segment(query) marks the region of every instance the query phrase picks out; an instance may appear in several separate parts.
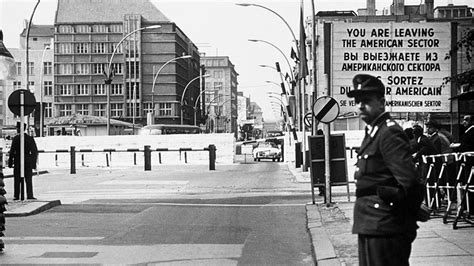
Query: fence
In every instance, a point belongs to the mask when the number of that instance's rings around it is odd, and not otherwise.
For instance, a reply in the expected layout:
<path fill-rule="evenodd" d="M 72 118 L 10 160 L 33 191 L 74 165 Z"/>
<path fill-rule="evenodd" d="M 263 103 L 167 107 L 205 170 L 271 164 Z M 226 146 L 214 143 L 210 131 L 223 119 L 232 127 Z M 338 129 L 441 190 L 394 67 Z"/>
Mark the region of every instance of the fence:
<path fill-rule="evenodd" d="M 138 148 L 118 149 L 78 149 L 74 146 L 72 146 L 68 149 L 44 150 L 38 150 L 38 154 L 49 154 L 54 155 L 54 165 L 59 166 L 59 154 L 68 154 L 69 164 L 71 174 L 76 174 L 76 164 L 77 154 L 79 153 L 81 157 L 81 165 L 86 167 L 85 160 L 86 154 L 101 154 L 99 153 L 105 154 L 105 166 L 109 167 L 111 162 L 113 153 L 128 153 L 133 154 L 133 165 L 137 165 L 137 154 L 142 153 L 143 157 L 144 171 L 151 171 L 152 161 L 152 153 L 157 153 L 158 157 L 158 163 L 162 165 L 162 153 L 167 153 L 178 152 L 180 162 L 183 155 L 184 155 L 184 163 L 188 164 L 188 152 L 207 152 L 208 154 L 207 160 L 209 164 L 209 170 L 215 170 L 216 156 L 216 146 L 212 144 L 207 147 L 201 148 L 158 148 L 152 149 L 150 145 L 145 145 L 142 150 Z"/>

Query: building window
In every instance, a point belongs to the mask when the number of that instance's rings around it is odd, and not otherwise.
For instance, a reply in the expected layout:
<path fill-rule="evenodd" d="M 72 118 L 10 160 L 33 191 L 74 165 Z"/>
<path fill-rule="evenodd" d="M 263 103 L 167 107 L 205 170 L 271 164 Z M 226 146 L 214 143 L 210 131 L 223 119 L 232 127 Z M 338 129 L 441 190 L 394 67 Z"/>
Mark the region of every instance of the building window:
<path fill-rule="evenodd" d="M 52 75 L 52 62 L 44 62 L 43 65 L 43 74 L 46 75 Z"/>
<path fill-rule="evenodd" d="M 108 51 L 109 53 L 113 53 L 114 49 L 115 49 L 117 44 L 113 43 L 108 43 Z M 123 52 L 123 46 L 122 44 L 117 48 L 116 53 L 117 54 L 122 54 Z"/>
<path fill-rule="evenodd" d="M 105 25 L 94 25 L 93 28 L 93 32 L 101 33 L 105 33 L 108 32 L 107 26 Z"/>
<path fill-rule="evenodd" d="M 44 81 L 43 86 L 43 91 L 45 96 L 51 96 L 53 93 L 53 88 L 52 81 Z"/>
<path fill-rule="evenodd" d="M 96 104 L 94 110 L 94 116 L 105 116 L 106 114 L 106 104 Z"/>
<path fill-rule="evenodd" d="M 90 91 L 89 86 L 91 85 L 85 84 L 78 84 L 77 87 L 77 95 L 89 95 L 90 93 Z"/>
<path fill-rule="evenodd" d="M 21 81 L 14 81 L 13 84 L 13 89 L 16 90 L 21 89 Z"/>
<path fill-rule="evenodd" d="M 58 64 L 58 74 L 72 74 L 72 64 Z"/>
<path fill-rule="evenodd" d="M 75 111 L 79 114 L 84 115 L 89 115 L 89 105 L 87 104 L 79 104 L 77 105 L 76 106 L 77 110 Z"/>
<path fill-rule="evenodd" d="M 223 88 L 223 82 L 214 82 L 214 90 L 222 90 Z"/>
<path fill-rule="evenodd" d="M 145 118 L 147 114 L 153 111 L 152 104 L 153 103 L 144 103 L 143 106 L 143 115 Z"/>
<path fill-rule="evenodd" d="M 170 103 L 159 103 L 159 116 L 171 116 L 172 114 L 172 104 Z"/>
<path fill-rule="evenodd" d="M 86 33 L 90 32 L 90 27 L 87 25 L 77 25 L 76 28 L 76 32 L 79 33 Z"/>
<path fill-rule="evenodd" d="M 70 25 L 62 25 L 60 26 L 59 27 L 59 33 L 73 33 L 74 31 L 73 27 Z"/>
<path fill-rule="evenodd" d="M 105 49 L 106 45 L 105 43 L 94 43 L 93 46 L 93 53 L 101 53 L 101 54 L 105 53 Z"/>
<path fill-rule="evenodd" d="M 16 62 L 16 69 L 17 73 L 15 73 L 19 76 L 21 76 L 21 62 Z"/>
<path fill-rule="evenodd" d="M 130 102 L 126 104 L 127 106 L 127 116 L 130 117 L 136 117 L 140 115 L 139 108 L 140 110 L 140 104 L 138 103 L 134 103 Z M 135 107 L 135 112 L 133 112 L 133 108 Z"/>
<path fill-rule="evenodd" d="M 76 74 L 89 74 L 90 72 L 90 66 L 89 64 L 81 63 L 80 64 L 76 64 Z"/>
<path fill-rule="evenodd" d="M 92 74 L 103 74 L 105 69 L 106 69 L 106 64 L 104 63 L 94 63 L 92 66 Z"/>
<path fill-rule="evenodd" d="M 28 62 L 28 74 L 30 75 L 34 75 L 34 62 Z"/>
<path fill-rule="evenodd" d="M 97 95 L 106 95 L 106 89 L 105 84 L 95 84 L 94 87 L 94 94 Z"/>
<path fill-rule="evenodd" d="M 121 24 L 113 24 L 115 25 L 110 25 L 110 32 L 117 33 L 122 33 L 123 31 L 123 25 Z"/>
<path fill-rule="evenodd" d="M 88 53 L 88 43 L 76 43 L 75 46 L 75 52 L 81 54 Z"/>
<path fill-rule="evenodd" d="M 72 44 L 70 43 L 60 43 L 58 47 L 59 53 L 62 54 L 68 54 L 72 53 Z"/>
<path fill-rule="evenodd" d="M 59 109 L 59 116 L 68 116 L 72 114 L 72 106 L 69 104 L 60 104 L 58 105 Z"/>
<path fill-rule="evenodd" d="M 126 63 L 127 69 L 126 68 L 127 74 L 127 78 L 134 78 L 139 77 L 139 68 L 140 70 L 139 63 L 137 62 L 130 62 L 130 61 Z"/>
<path fill-rule="evenodd" d="M 122 63 L 113 63 L 112 66 L 112 70 L 113 68 L 116 75 L 120 75 L 123 74 L 123 69 L 122 65 L 123 67 Z"/>
<path fill-rule="evenodd" d="M 44 116 L 48 118 L 51 118 L 53 115 L 52 103 L 43 103 L 44 107 Z"/>
<path fill-rule="evenodd" d="M 111 94 L 114 95 L 123 95 L 123 84 L 111 84 Z"/>
<path fill-rule="evenodd" d="M 119 117 L 123 116 L 123 104 L 115 103 L 116 104 L 111 104 L 111 116 L 114 117 Z"/>
<path fill-rule="evenodd" d="M 36 91 L 35 90 L 35 85 L 34 81 L 29 81 L 28 84 L 28 90 L 30 90 L 32 92 Z"/>
<path fill-rule="evenodd" d="M 61 95 L 72 95 L 72 84 L 66 84 L 64 85 L 59 85 L 59 90 L 58 94 Z"/>
<path fill-rule="evenodd" d="M 213 77 L 216 78 L 223 78 L 223 71 L 221 70 L 215 70 L 213 74 L 214 74 Z"/>
<path fill-rule="evenodd" d="M 135 99 L 139 99 L 140 97 L 140 92 L 139 94 L 140 88 L 139 83 L 135 83 L 134 82 L 130 83 L 126 83 L 126 98 L 131 100 Z"/>

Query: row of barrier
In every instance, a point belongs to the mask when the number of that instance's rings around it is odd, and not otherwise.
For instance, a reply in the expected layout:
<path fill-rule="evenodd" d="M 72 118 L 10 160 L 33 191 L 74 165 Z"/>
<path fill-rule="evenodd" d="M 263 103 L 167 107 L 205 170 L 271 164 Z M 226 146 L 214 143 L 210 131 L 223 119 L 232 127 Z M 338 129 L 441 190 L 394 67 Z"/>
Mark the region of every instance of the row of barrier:
<path fill-rule="evenodd" d="M 418 168 L 421 174 L 426 180 L 426 202 L 428 206 L 432 211 L 432 217 L 443 217 L 443 223 L 447 223 L 452 219 L 454 229 L 458 229 L 458 222 L 463 221 L 470 224 L 474 224 L 474 221 L 470 218 L 472 205 L 474 202 L 474 196 L 470 195 L 474 192 L 474 152 L 466 152 L 464 153 L 451 153 L 423 156 L 422 164 Z M 453 210 L 457 211 L 453 215 Z"/>
<path fill-rule="evenodd" d="M 42 154 L 50 153 L 55 154 L 55 164 L 58 165 L 58 154 L 63 153 L 69 153 L 70 163 L 70 174 L 76 174 L 76 157 L 77 153 L 81 153 L 81 165 L 85 167 L 84 153 L 106 153 L 106 166 L 110 167 L 110 160 L 112 153 L 128 153 L 133 152 L 133 164 L 137 166 L 137 153 L 142 152 L 144 157 L 144 171 L 151 171 L 152 162 L 151 157 L 152 152 L 158 152 L 159 163 L 162 164 L 161 152 L 179 152 L 180 161 L 183 153 L 184 155 L 184 162 L 188 164 L 188 152 L 199 152 L 206 151 L 208 152 L 209 170 L 215 170 L 216 156 L 216 146 L 212 144 L 207 147 L 201 148 L 158 148 L 152 149 L 150 145 L 145 145 L 143 149 L 134 148 L 124 149 L 78 149 L 74 146 L 70 146 L 70 149 L 60 149 L 48 151 L 46 150 L 38 150 L 39 154 L 44 153 Z M 0 153 L 2 153 L 2 149 L 0 147 Z"/>

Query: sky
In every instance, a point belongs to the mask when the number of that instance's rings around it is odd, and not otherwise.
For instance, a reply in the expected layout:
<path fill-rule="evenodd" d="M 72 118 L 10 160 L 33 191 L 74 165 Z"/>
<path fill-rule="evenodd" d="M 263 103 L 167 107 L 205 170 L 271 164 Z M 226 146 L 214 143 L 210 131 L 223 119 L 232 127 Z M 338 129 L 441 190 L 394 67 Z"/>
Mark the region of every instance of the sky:
<path fill-rule="evenodd" d="M 276 15 L 262 8 L 252 6 L 248 7 L 237 6 L 236 3 L 250 3 L 264 6 L 276 12 L 288 23 L 296 37 L 299 38 L 300 0 L 160 0 L 150 0 L 160 11 L 172 21 L 198 46 L 199 50 L 209 56 L 229 56 L 238 74 L 238 90 L 243 92 L 262 107 L 264 118 L 268 120 L 275 120 L 275 114 L 272 109 L 271 101 L 266 92 L 280 92 L 281 88 L 265 81 L 272 81 L 280 83 L 280 78 L 277 72 L 270 68 L 261 67 L 258 65 L 267 65 L 274 66 L 275 62 L 279 62 L 284 73 L 289 71 L 285 59 L 278 50 L 282 50 L 290 61 L 291 46 L 295 47 L 292 34 L 283 20 Z M 37 0 L 0 0 L 0 27 L 4 34 L 4 42 L 7 48 L 14 48 L 19 47 L 19 35 L 22 31 L 24 20 L 29 19 Z M 316 13 L 320 11 L 335 10 L 350 10 L 355 11 L 366 6 L 366 0 L 314 0 Z M 48 25 L 53 25 L 57 4 L 57 0 L 41 0 L 33 19 L 33 24 Z M 473 5 L 472 0 L 435 0 L 435 6 L 447 5 L 449 3 L 469 5 Z M 376 9 L 380 10 L 389 8 L 393 0 L 376 0 Z M 303 0 L 304 17 L 311 15 L 311 0 Z M 405 0 L 406 5 L 419 5 L 424 0 Z M 249 39 L 263 40 L 272 43 L 277 49 L 268 44 L 260 42 L 248 42 Z M 132 5 L 134 0 L 129 0 Z"/>

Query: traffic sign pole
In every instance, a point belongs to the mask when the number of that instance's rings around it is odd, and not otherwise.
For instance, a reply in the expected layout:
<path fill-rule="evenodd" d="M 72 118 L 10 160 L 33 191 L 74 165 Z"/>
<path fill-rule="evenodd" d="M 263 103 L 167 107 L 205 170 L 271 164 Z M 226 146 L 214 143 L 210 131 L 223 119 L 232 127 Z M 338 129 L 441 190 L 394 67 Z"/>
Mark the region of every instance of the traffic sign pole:
<path fill-rule="evenodd" d="M 25 111 L 24 113 L 25 96 L 23 91 L 21 91 L 20 94 L 20 199 L 24 201 L 25 181 L 25 144 L 24 127 L 24 123 Z"/>

